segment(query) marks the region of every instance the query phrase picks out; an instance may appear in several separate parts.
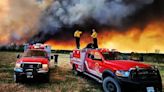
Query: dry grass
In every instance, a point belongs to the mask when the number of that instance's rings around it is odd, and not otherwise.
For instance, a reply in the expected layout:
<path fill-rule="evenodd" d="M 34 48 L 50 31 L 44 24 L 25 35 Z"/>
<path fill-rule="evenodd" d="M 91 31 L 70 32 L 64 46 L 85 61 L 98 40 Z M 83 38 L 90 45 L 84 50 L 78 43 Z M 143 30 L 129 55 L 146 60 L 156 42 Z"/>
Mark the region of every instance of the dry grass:
<path fill-rule="evenodd" d="M 13 69 L 15 64 L 17 53 L 11 52 L 0 52 L 0 92 L 102 92 L 101 84 L 98 83 L 90 78 L 89 78 L 85 76 L 74 76 L 71 71 L 71 67 L 69 61 L 69 55 L 64 54 L 60 54 L 59 57 L 59 61 L 58 66 L 55 66 L 53 62 L 53 59 L 50 63 L 51 67 L 50 76 L 50 82 L 48 83 L 26 83 L 14 83 L 13 78 Z M 156 64 L 159 66 L 160 70 L 163 79 L 164 81 L 164 64 Z"/>

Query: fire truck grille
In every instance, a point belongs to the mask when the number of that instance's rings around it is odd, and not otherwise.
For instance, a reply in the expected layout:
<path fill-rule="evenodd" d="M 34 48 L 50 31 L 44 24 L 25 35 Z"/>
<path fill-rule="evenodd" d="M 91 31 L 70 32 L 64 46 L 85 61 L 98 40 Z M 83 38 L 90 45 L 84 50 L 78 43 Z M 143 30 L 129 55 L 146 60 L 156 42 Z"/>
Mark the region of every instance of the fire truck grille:
<path fill-rule="evenodd" d="M 35 69 L 33 68 L 38 69 L 42 67 L 42 65 L 40 64 L 22 64 L 21 67 L 25 69 Z"/>
<path fill-rule="evenodd" d="M 155 70 L 149 69 L 142 69 L 138 70 L 132 70 L 131 73 L 131 78 L 132 80 L 141 81 L 139 80 L 143 81 L 146 81 L 156 79 L 158 78 L 158 74 Z"/>

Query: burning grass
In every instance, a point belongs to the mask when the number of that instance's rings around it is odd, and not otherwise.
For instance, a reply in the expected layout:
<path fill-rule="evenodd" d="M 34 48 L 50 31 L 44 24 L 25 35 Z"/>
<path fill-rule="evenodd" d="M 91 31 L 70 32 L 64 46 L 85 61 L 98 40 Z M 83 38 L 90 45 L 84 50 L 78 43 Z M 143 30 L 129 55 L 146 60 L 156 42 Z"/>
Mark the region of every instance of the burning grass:
<path fill-rule="evenodd" d="M 50 82 L 48 83 L 38 83 L 34 82 L 30 83 L 14 83 L 13 78 L 13 69 L 15 64 L 17 53 L 11 52 L 0 52 L 0 92 L 102 92 L 102 89 L 101 84 L 98 83 L 90 78 L 89 78 L 85 76 L 74 76 L 71 71 L 71 67 L 69 63 L 69 55 L 67 54 L 59 54 L 59 61 L 58 66 L 55 66 L 53 62 L 53 59 L 50 63 L 51 67 L 50 76 Z M 159 66 L 160 71 L 163 79 L 164 81 L 164 64 L 152 63 L 151 64 Z"/>

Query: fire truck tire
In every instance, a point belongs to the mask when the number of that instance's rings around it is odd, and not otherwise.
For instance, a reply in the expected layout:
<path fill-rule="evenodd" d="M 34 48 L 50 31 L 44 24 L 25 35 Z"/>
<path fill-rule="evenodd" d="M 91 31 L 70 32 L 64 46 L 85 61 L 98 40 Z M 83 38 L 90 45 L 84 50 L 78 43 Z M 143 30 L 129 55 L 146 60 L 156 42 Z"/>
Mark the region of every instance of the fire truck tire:
<path fill-rule="evenodd" d="M 72 71 L 74 75 L 78 75 L 79 73 L 76 69 L 75 65 L 73 65 Z"/>
<path fill-rule="evenodd" d="M 121 92 L 121 88 L 119 84 L 114 78 L 110 77 L 106 77 L 103 81 L 103 88 L 104 92 Z"/>
<path fill-rule="evenodd" d="M 20 78 L 15 74 L 14 75 L 14 81 L 15 83 L 19 83 L 20 82 Z"/>

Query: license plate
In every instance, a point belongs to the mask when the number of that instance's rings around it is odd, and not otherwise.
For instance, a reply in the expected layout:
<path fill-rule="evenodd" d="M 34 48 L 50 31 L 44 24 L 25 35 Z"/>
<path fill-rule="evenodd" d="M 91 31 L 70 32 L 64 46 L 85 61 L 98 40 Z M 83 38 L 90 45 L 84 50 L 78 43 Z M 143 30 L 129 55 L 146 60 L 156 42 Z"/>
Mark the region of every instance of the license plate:
<path fill-rule="evenodd" d="M 32 72 L 28 72 L 26 73 L 27 77 L 28 78 L 33 78 Z"/>
<path fill-rule="evenodd" d="M 33 78 L 33 75 L 29 75 L 31 76 L 27 75 L 27 78 Z"/>
<path fill-rule="evenodd" d="M 147 92 L 155 92 L 154 87 L 147 87 L 146 90 L 147 88 Z"/>
<path fill-rule="evenodd" d="M 25 74 L 29 75 L 32 75 L 32 72 L 28 72 Z"/>

